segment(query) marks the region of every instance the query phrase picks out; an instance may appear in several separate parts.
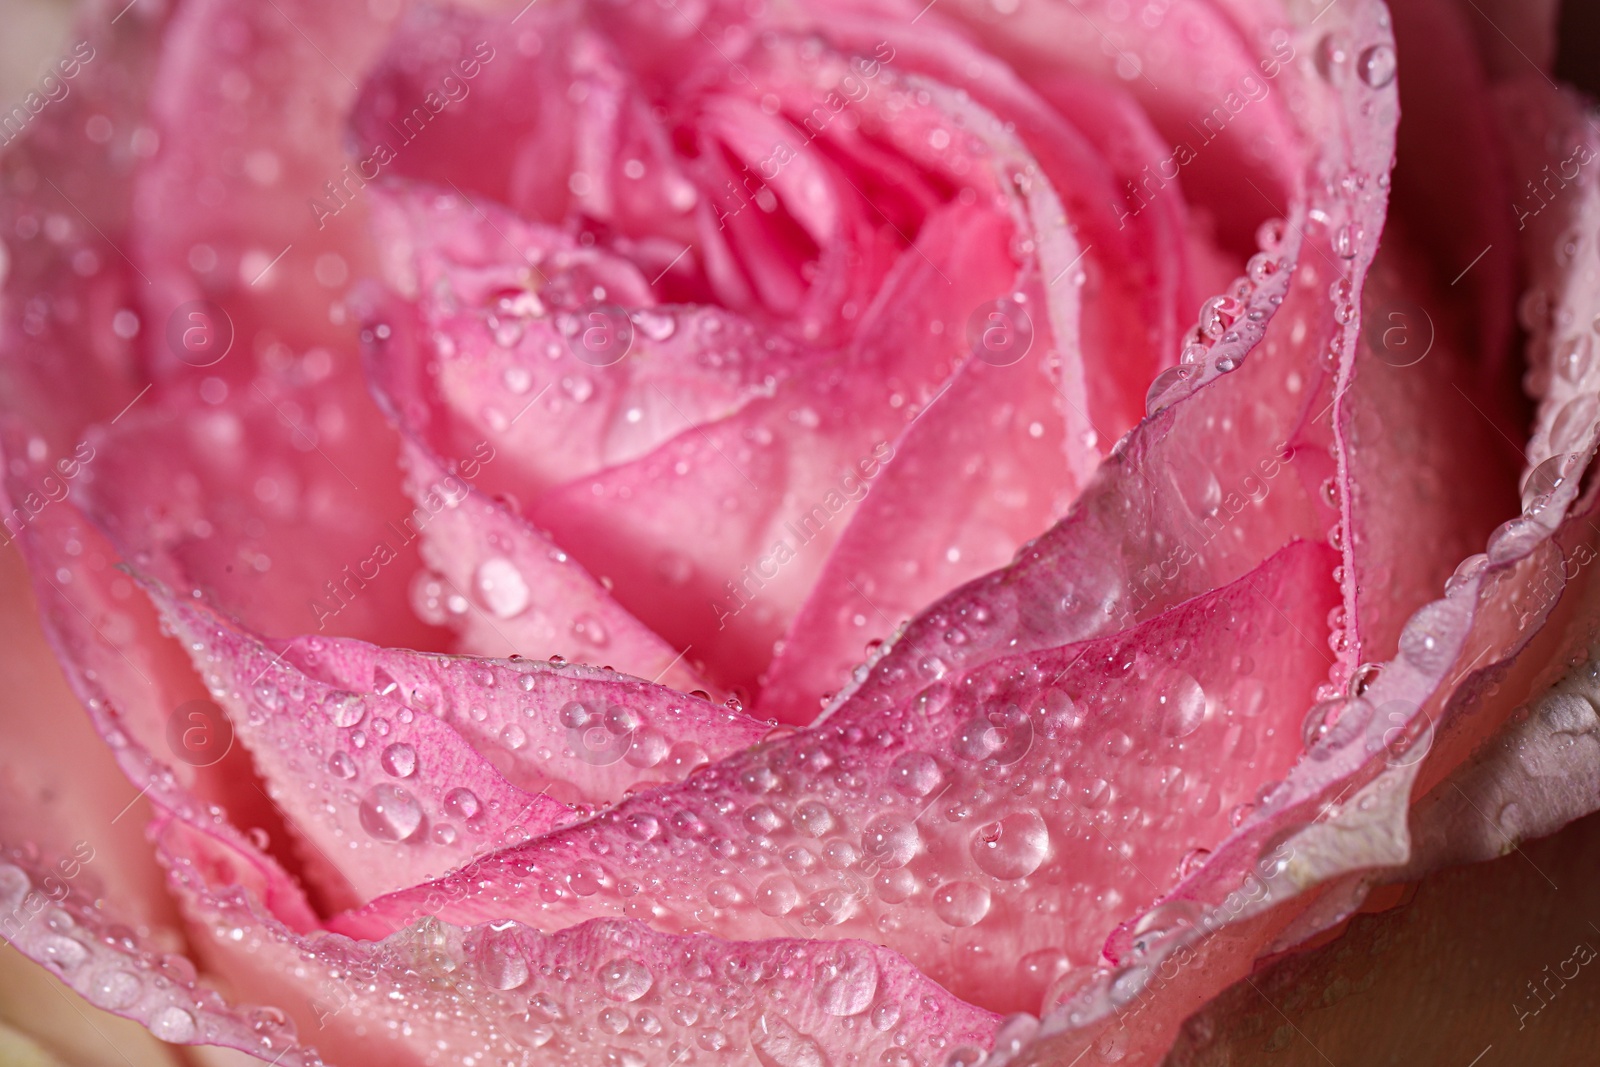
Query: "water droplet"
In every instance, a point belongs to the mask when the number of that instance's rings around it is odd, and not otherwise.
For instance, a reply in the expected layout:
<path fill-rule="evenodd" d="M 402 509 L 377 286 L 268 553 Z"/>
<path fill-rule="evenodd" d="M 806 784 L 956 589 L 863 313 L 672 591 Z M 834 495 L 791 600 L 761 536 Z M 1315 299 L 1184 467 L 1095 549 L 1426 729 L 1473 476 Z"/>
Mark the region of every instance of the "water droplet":
<path fill-rule="evenodd" d="M 912 797 L 922 797 L 932 792 L 940 783 L 944 776 L 932 755 L 921 752 L 907 752 L 896 758 L 890 767 L 890 778 L 896 789 Z"/>
<path fill-rule="evenodd" d="M 752 1043 L 758 1062 L 764 1067 L 829 1067 L 828 1059 L 816 1041 L 801 1033 L 779 1016 L 770 1013 L 759 1016 L 752 1031 Z"/>
<path fill-rule="evenodd" d="M 1525 512 L 1536 509 L 1581 470 L 1581 457 L 1574 454 L 1558 454 L 1547 458 L 1530 471 L 1522 486 L 1522 503 Z"/>
<path fill-rule="evenodd" d="M 802 897 L 800 892 L 793 880 L 785 876 L 774 876 L 764 880 L 756 889 L 756 902 L 761 911 L 767 915 L 778 916 L 787 914 L 800 904 Z"/>
<path fill-rule="evenodd" d="M 1194 732 L 1205 720 L 1208 708 L 1204 691 L 1197 681 L 1188 673 L 1179 671 L 1172 674 L 1159 691 L 1156 700 L 1156 705 L 1162 732 L 1169 737 L 1182 737 Z"/>
<path fill-rule="evenodd" d="M 876 820 L 867 827 L 862 837 L 862 847 L 866 855 L 883 867 L 892 869 L 903 866 L 915 855 L 921 843 L 915 824 L 904 824 L 886 816 Z"/>
<path fill-rule="evenodd" d="M 416 752 L 411 745 L 401 742 L 397 742 L 386 746 L 381 755 L 380 761 L 383 768 L 390 775 L 399 778 L 407 778 L 415 773 L 417 766 Z"/>
<path fill-rule="evenodd" d="M 193 1039 L 197 1031 L 196 1021 L 193 1015 L 181 1007 L 169 1006 L 156 1013 L 148 1023 L 149 1030 L 160 1040 L 176 1044 L 186 1043 Z"/>
<path fill-rule="evenodd" d="M 599 976 L 605 994 L 612 999 L 624 1002 L 636 1001 L 645 995 L 653 985 L 653 977 L 650 971 L 644 964 L 630 958 L 617 958 L 602 966 Z"/>
<path fill-rule="evenodd" d="M 849 958 L 841 964 L 837 973 L 819 986 L 818 995 L 822 1008 L 827 1014 L 840 1017 L 855 1016 L 867 1010 L 871 1005 L 877 990 L 879 978 L 877 968 L 871 958 L 863 955 Z"/>
<path fill-rule="evenodd" d="M 453 818 L 468 821 L 475 817 L 481 810 L 481 803 L 472 791 L 463 787 L 457 787 L 446 793 L 442 802 L 444 811 Z"/>
<path fill-rule="evenodd" d="M 575 619 L 572 625 L 573 633 L 595 647 L 605 647 L 608 642 L 608 634 L 599 619 L 589 614 L 582 614 Z"/>
<path fill-rule="evenodd" d="M 1427 674 L 1435 674 L 1444 669 L 1454 652 L 1445 637 L 1456 628 L 1458 614 L 1448 602 L 1434 602 L 1420 608 L 1405 625 L 1399 640 L 1399 651 L 1413 666 Z"/>
<path fill-rule="evenodd" d="M 823 804 L 817 801 L 805 801 L 796 808 L 793 822 L 796 830 L 800 833 L 810 837 L 819 838 L 827 834 L 835 824 L 833 813 Z"/>
<path fill-rule="evenodd" d="M 1204 848 L 1194 848 L 1185 853 L 1178 863 L 1176 874 L 1181 879 L 1186 879 L 1200 870 L 1211 855 L 1210 851 Z"/>
<path fill-rule="evenodd" d="M 474 575 L 474 586 L 483 604 L 498 618 L 512 618 L 527 609 L 531 598 L 529 587 L 521 573 L 511 561 L 502 557 L 491 557 L 479 565 Z"/>
<path fill-rule="evenodd" d="M 1357 63 L 1358 75 L 1365 84 L 1374 89 L 1379 89 L 1391 84 L 1398 68 L 1395 50 L 1387 44 L 1377 44 L 1368 47 L 1360 53 Z"/>
<path fill-rule="evenodd" d="M 1314 705 L 1307 714 L 1302 727 L 1302 738 L 1313 759 L 1325 760 L 1363 734 L 1374 713 L 1372 705 L 1362 698 L 1325 700 Z"/>
<path fill-rule="evenodd" d="M 1070 961 L 1066 953 L 1058 948 L 1046 948 L 1025 955 L 1019 962 L 1019 972 L 1027 983 L 1037 989 L 1043 989 L 1070 969 Z"/>
<path fill-rule="evenodd" d="M 50 935 L 41 940 L 40 948 L 46 962 L 53 963 L 63 971 L 74 969 L 85 961 L 88 954 L 84 946 L 78 941 L 69 937 L 57 935 Z"/>
<path fill-rule="evenodd" d="M 1040 1023 L 1037 1017 L 1028 1012 L 1019 1012 L 1008 1016 L 1002 1021 L 994 1037 L 992 1055 L 1009 1058 L 1019 1053 L 1038 1031 Z"/>
<path fill-rule="evenodd" d="M 480 947 L 478 962 L 488 984 L 495 989 L 510 990 L 524 985 L 530 978 L 530 968 L 514 936 L 489 931 L 485 936 Z"/>
<path fill-rule="evenodd" d="M 1038 869 L 1046 858 L 1049 848 L 1049 833 L 1044 820 L 1032 810 L 1013 813 L 980 828 L 971 838 L 970 847 L 978 866 L 994 877 L 1007 880 L 1025 877 Z"/>
<path fill-rule="evenodd" d="M 109 969 L 98 972 L 91 978 L 86 993 L 87 998 L 98 1007 L 114 1011 L 129 1008 L 138 1001 L 142 993 L 141 981 L 131 973 L 116 969 Z"/>
<path fill-rule="evenodd" d="M 1182 364 L 1163 371 L 1154 379 L 1147 393 L 1146 402 L 1147 414 L 1155 415 L 1189 393 L 1188 381 L 1197 373 L 1197 364 Z"/>
<path fill-rule="evenodd" d="M 348 692 L 336 692 L 329 695 L 323 705 L 324 712 L 337 727 L 348 728 L 358 725 L 365 715 L 366 708 L 364 698 L 359 694 Z"/>
<path fill-rule="evenodd" d="M 969 927 L 979 922 L 988 914 L 991 899 L 989 890 L 974 883 L 961 881 L 942 885 L 934 894 L 934 911 L 940 920 L 953 927 Z"/>
<path fill-rule="evenodd" d="M 32 887 L 30 879 L 21 868 L 8 864 L 0 864 L 0 909 L 11 911 L 20 905 Z"/>
<path fill-rule="evenodd" d="M 369 835 L 380 841 L 395 842 L 409 839 L 417 832 L 424 820 L 421 807 L 411 794 L 400 787 L 388 784 L 381 784 L 370 789 L 359 805 L 360 823 Z"/>
<path fill-rule="evenodd" d="M 1517 517 L 1502 523 L 1490 536 L 1486 545 L 1488 559 L 1491 565 L 1508 563 L 1526 556 L 1550 536 L 1550 530 L 1540 521 L 1525 517 Z"/>
<path fill-rule="evenodd" d="M 1600 399 L 1589 393 L 1584 393 L 1567 402 L 1552 422 L 1549 434 L 1549 444 L 1552 452 L 1583 452 L 1600 411 Z"/>

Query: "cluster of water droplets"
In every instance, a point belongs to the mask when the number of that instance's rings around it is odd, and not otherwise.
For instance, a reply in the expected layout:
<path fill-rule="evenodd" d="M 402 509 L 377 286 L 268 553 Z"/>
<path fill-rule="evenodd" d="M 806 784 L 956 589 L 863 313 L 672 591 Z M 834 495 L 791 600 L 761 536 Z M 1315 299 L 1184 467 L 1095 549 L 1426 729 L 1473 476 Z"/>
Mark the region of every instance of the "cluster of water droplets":
<path fill-rule="evenodd" d="M 298 1045 L 295 1027 L 277 1008 L 230 1008 L 214 991 L 199 981 L 194 967 L 185 956 L 159 952 L 132 931 L 100 912 L 99 892 L 90 873 L 78 873 L 75 861 L 71 876 L 64 877 L 69 861 L 58 863 L 55 869 L 40 870 L 36 858 L 17 854 L 0 859 L 0 911 L 7 919 L 7 940 L 21 952 L 40 963 L 99 1008 L 139 1021 L 162 1041 L 178 1044 L 217 1044 L 243 1049 L 257 1056 L 300 1067 L 320 1067 L 316 1054 Z"/>

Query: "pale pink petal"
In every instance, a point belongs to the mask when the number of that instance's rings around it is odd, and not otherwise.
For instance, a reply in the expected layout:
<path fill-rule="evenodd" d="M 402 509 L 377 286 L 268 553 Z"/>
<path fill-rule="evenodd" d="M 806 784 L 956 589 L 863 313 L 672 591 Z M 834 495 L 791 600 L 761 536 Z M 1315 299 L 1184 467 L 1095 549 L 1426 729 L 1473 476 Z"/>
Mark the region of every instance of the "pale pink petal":
<path fill-rule="evenodd" d="M 950 996 L 889 950 L 859 941 L 779 940 L 734 943 L 705 936 L 668 936 L 629 921 L 597 921 L 549 935 L 512 922 L 459 927 L 418 911 L 411 926 L 379 942 L 352 941 L 337 935 L 297 936 L 224 878 L 212 882 L 211 870 L 228 870 L 227 850 L 219 842 L 173 821 L 160 840 L 171 861 L 173 883 L 195 928 L 215 932 L 206 953 L 235 986 L 280 1006 L 327 1054 L 345 1062 L 430 1063 L 441 1053 L 453 1059 L 515 1062 L 525 1058 L 583 1065 L 668 1062 L 719 1052 L 777 1064 L 826 1064 L 845 1048 L 874 1061 L 902 1054 L 927 1062 L 956 1047 L 986 1047 L 995 1031 L 996 1017 Z"/>
<path fill-rule="evenodd" d="M 372 264 L 359 208 L 325 224 L 309 205 L 310 195 L 344 168 L 343 121 L 359 79 L 382 43 L 386 21 L 359 4 L 243 4 L 227 0 L 205 0 L 177 10 L 166 30 L 141 132 L 140 169 L 132 178 L 134 209 L 124 250 L 138 264 L 137 343 L 151 389 L 111 427 L 96 515 L 129 554 L 151 552 L 150 569 L 171 565 L 173 585 L 203 584 L 223 605 L 265 632 L 285 634 L 315 629 L 314 593 L 368 556 L 385 518 L 405 513 L 391 442 L 363 384 L 354 320 L 342 303 L 348 283 Z M 425 647 L 444 638 L 406 612 L 406 585 L 415 557 L 392 569 L 339 622 L 340 631 Z M 177 496 L 178 529 L 156 502 Z"/>
<path fill-rule="evenodd" d="M 844 708 L 821 725 L 714 765 L 686 782 L 636 796 L 589 823 L 486 859 L 434 886 L 392 895 L 335 924 L 367 935 L 393 930 L 425 894 L 449 900 L 441 914 L 458 922 L 509 918 L 557 930 L 584 917 L 642 914 L 659 929 L 751 937 L 805 931 L 879 938 L 960 996 L 1003 1010 L 1036 1006 L 1047 982 L 1098 957 L 1107 935 L 1129 910 L 1168 887 L 1252 808 L 1262 783 L 1279 779 L 1302 748 L 1298 731 L 1283 728 L 1321 683 L 1329 660 L 1318 641 L 1327 611 L 1337 601 L 1329 548 L 1299 542 L 1232 586 L 1194 600 L 1121 636 L 1000 660 L 929 685 L 915 703 L 879 710 Z M 1046 915 L 1035 910 L 1045 898 L 1062 901 Z M 1194 639 L 1207 631 L 1227 635 L 1216 643 Z"/>
<path fill-rule="evenodd" d="M 313 1049 L 295 1045 L 292 1034 L 280 1025 L 282 1014 L 277 1008 L 240 1006 L 198 979 L 194 965 L 186 956 L 161 951 L 160 945 L 137 935 L 126 912 L 88 887 L 95 874 L 84 869 L 94 854 L 29 858 L 13 847 L 0 853 L 0 907 L 9 916 L 26 916 L 26 921 L 4 930 L 5 939 L 19 952 L 50 970 L 93 1005 L 143 1024 L 160 1040 L 177 1045 L 215 1045 L 247 1052 L 262 1060 L 299 1067 L 320 1067 L 322 1062 Z M 68 872 L 83 885 L 52 903 L 50 885 Z"/>
<path fill-rule="evenodd" d="M 452 625 L 461 635 L 462 651 L 543 658 L 556 657 L 608 666 L 686 691 L 701 689 L 704 684 L 685 658 L 615 603 L 603 586 L 550 540 L 548 536 L 442 467 L 433 453 L 408 439 L 404 449 L 408 487 L 417 506 L 401 526 L 390 528 L 395 542 L 420 535 L 420 552 L 430 569 L 413 580 L 413 604 L 426 620 Z"/>
<path fill-rule="evenodd" d="M 725 685 L 755 690 L 750 672 L 764 663 L 791 613 L 802 602 L 860 496 L 859 479 L 878 466 L 907 415 L 892 406 L 887 390 L 900 386 L 902 402 L 931 399 L 939 381 L 931 374 L 935 354 L 957 353 L 967 300 L 941 291 L 940 269 L 960 286 L 981 278 L 971 300 L 1002 291 L 987 280 L 1010 268 L 1000 227 L 977 211 L 955 208 L 934 217 L 892 274 L 880 304 L 864 312 L 859 354 L 821 365 L 779 386 L 776 397 L 751 403 L 737 415 L 698 428 L 682 422 L 679 435 L 647 456 L 545 494 L 528 507 L 528 514 L 593 571 L 612 578 L 619 600 L 654 629 L 705 662 L 712 676 Z M 930 313 L 946 330 L 933 346 L 914 340 L 928 335 Z"/>
<path fill-rule="evenodd" d="M 518 788 L 582 808 L 608 804 L 643 786 L 676 780 L 707 761 L 738 752 L 770 733 L 771 725 L 666 687 L 595 668 L 516 659 L 502 660 L 424 654 L 376 647 L 355 640 L 310 636 L 269 643 L 295 669 L 338 689 L 395 700 L 414 712 L 443 719 Z"/>
<path fill-rule="evenodd" d="M 61 501 L 34 516 L 18 541 L 31 570 L 44 633 L 89 722 L 126 780 L 96 778 L 125 799 L 106 815 L 107 824 L 136 834 L 148 818 L 152 803 L 202 822 L 256 856 L 265 869 L 280 862 L 299 869 L 304 858 L 294 856 L 281 815 L 260 788 L 245 750 L 236 744 L 223 710 L 210 700 L 179 645 L 160 634 L 157 613 L 121 567 L 123 562 L 104 537 L 70 501 Z M 284 919 L 308 930 L 317 920 L 307 904 L 273 900 Z M 129 896 L 127 908 L 149 907 L 158 915 L 167 909 L 166 899 L 148 893 Z M 25 465 L 11 466 L 9 491 L 30 480 Z M 45 737 L 73 736 L 71 726 L 63 724 Z M 251 839 L 267 842 L 258 849 Z"/>
<path fill-rule="evenodd" d="M 547 796 L 515 788 L 451 726 L 427 711 L 414 711 L 392 693 L 343 689 L 309 677 L 259 639 L 192 599 L 180 598 L 160 586 L 146 584 L 147 591 L 187 651 L 215 699 L 227 710 L 238 739 L 249 751 L 268 792 L 295 831 L 348 883 L 349 890 L 359 901 L 434 877 L 466 861 L 472 854 L 526 839 L 560 823 L 571 809 Z"/>

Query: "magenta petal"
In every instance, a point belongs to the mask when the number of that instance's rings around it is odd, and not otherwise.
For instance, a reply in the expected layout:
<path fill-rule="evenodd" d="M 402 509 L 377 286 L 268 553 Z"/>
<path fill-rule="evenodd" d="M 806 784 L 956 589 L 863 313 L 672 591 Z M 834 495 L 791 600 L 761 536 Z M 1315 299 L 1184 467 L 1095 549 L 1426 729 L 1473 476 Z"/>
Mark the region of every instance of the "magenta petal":
<path fill-rule="evenodd" d="M 870 710 L 861 704 L 841 710 L 820 725 L 713 765 L 687 781 L 633 797 L 591 822 L 491 857 L 430 887 L 393 894 L 337 922 L 337 928 L 371 935 L 393 930 L 424 897 L 448 901 L 440 914 L 460 922 L 511 917 L 549 930 L 593 916 L 638 915 L 662 929 L 751 937 L 805 931 L 879 938 L 957 994 L 1001 1009 L 1036 1005 L 1046 983 L 1070 966 L 1094 962 L 1107 935 L 1131 905 L 1177 882 L 1190 850 L 1211 847 L 1252 806 L 1263 783 L 1282 777 L 1302 747 L 1298 731 L 1284 726 L 1310 701 L 1331 657 L 1315 641 L 1336 594 L 1328 548 L 1300 543 L 1286 549 L 1249 576 L 1116 637 L 997 661 L 926 683 L 916 702 Z M 1072 906 L 1036 914 L 1031 903 L 1065 886 Z"/>
<path fill-rule="evenodd" d="M 407 928 L 378 942 L 353 941 L 337 935 L 299 936 L 262 912 L 251 896 L 209 876 L 232 862 L 219 842 L 172 822 L 160 841 L 171 863 L 173 884 L 195 929 L 214 932 L 206 955 L 235 986 L 278 1004 L 325 1053 L 346 1063 L 430 1064 L 442 1053 L 455 1061 L 520 1062 L 523 1058 L 592 1066 L 687 1059 L 693 1049 L 742 1056 L 767 1064 L 825 1064 L 843 1048 L 873 1060 L 903 1054 L 928 1062 L 954 1048 L 987 1048 L 998 1020 L 940 989 L 893 952 L 865 942 L 794 939 L 748 942 L 665 935 L 629 921 L 597 921 L 552 934 L 501 922 L 462 928 L 420 912 Z"/>
<path fill-rule="evenodd" d="M 450 725 L 429 712 L 412 710 L 392 692 L 344 689 L 307 675 L 258 639 L 192 600 L 180 599 L 158 586 L 146 588 L 193 660 L 212 694 L 227 711 L 238 739 L 250 752 L 271 798 L 324 865 L 324 875 L 341 877 L 360 901 L 431 878 L 464 862 L 474 853 L 524 839 L 559 824 L 571 809 L 541 793 L 529 793 L 512 785 Z M 307 649 L 315 653 L 317 638 L 306 638 Z"/>

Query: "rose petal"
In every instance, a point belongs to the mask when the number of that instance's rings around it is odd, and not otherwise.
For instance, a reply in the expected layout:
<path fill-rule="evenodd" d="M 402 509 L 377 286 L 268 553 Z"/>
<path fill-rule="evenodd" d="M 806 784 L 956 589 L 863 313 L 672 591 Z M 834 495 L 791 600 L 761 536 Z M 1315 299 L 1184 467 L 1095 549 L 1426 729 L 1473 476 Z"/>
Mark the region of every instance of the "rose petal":
<path fill-rule="evenodd" d="M 18 541 L 32 573 L 43 628 L 67 680 L 127 783 L 118 793 L 130 797 L 105 817 L 137 831 L 149 817 L 144 800 L 218 826 L 214 829 L 247 850 L 245 831 L 272 842 L 277 860 L 298 867 L 297 859 L 282 847 L 289 838 L 279 814 L 257 784 L 246 752 L 235 744 L 222 710 L 209 700 L 180 647 L 160 634 L 155 611 L 119 567 L 121 560 L 105 536 L 68 500 L 33 515 Z M 317 922 L 308 905 L 273 900 L 283 918 L 306 930 Z M 8 466 L 10 492 L 38 475 L 20 464 Z M 166 900 L 149 892 L 127 896 L 131 909 L 136 901 L 164 912 Z M 64 723 L 49 738 L 75 736 Z M 274 858 L 258 857 L 263 866 L 274 867 Z"/>
<path fill-rule="evenodd" d="M 413 604 L 427 620 L 456 624 L 466 651 L 494 650 L 504 655 L 522 654 L 540 658 L 563 656 L 577 662 L 595 661 L 684 690 L 697 690 L 704 684 L 679 654 L 615 603 L 602 586 L 537 530 L 443 468 L 432 454 L 408 439 L 404 450 L 408 487 L 417 505 L 406 525 L 391 529 L 397 541 L 420 532 L 422 557 L 432 570 L 413 580 Z M 443 585 L 444 595 L 431 592 L 432 585 Z"/>
<path fill-rule="evenodd" d="M 733 414 L 792 374 L 801 355 L 793 343 L 720 308 L 659 304 L 635 263 L 603 249 L 587 248 L 559 229 L 528 222 L 492 202 L 472 201 L 438 187 L 396 183 L 371 189 L 387 281 L 413 306 L 424 333 L 389 343 L 390 352 L 368 366 L 382 401 L 439 452 L 468 457 L 479 442 L 493 439 L 508 471 L 484 471 L 484 485 L 516 490 L 524 499 L 612 464 L 636 459 L 681 432 L 684 421 L 700 424 Z M 596 312 L 592 291 L 601 284 L 610 302 Z M 631 307 L 626 320 L 607 321 L 606 312 Z"/>
<path fill-rule="evenodd" d="M 1281 776 L 1301 749 L 1299 735 L 1281 726 L 1285 713 L 1309 700 L 1331 659 L 1312 639 L 1335 598 L 1328 548 L 1301 543 L 1290 547 L 1239 583 L 1190 602 L 1122 636 L 994 662 L 929 684 L 915 706 L 840 710 L 826 724 L 718 763 L 681 785 L 663 787 L 627 800 L 597 820 L 486 859 L 429 889 L 395 894 L 337 922 L 338 928 L 370 935 L 390 929 L 424 892 L 449 898 L 444 915 L 458 921 L 510 916 L 546 929 L 647 904 L 657 928 L 754 936 L 803 929 L 874 933 L 956 994 L 1001 1008 L 1032 1006 L 1059 969 L 1091 961 L 1129 903 L 1176 879 L 1188 851 L 1218 841 L 1263 783 Z M 1076 888 L 1053 920 L 1032 913 L 1031 902 L 1069 880 Z M 782 857 L 751 871 L 740 855 Z M 1230 634 L 1224 642 L 1193 639 L 1207 631 Z M 1038 963 L 1038 975 L 1017 966 L 1025 956 Z M 1147 746 L 1139 760 L 1129 756 L 1137 737 Z"/>
<path fill-rule="evenodd" d="M 142 274 L 136 322 L 143 368 L 155 385 L 111 427 L 97 502 L 99 517 L 127 551 L 177 558 L 147 562 L 176 585 L 205 584 L 226 606 L 266 632 L 305 632 L 317 622 L 306 595 L 368 556 L 384 518 L 405 513 L 381 419 L 364 391 L 351 321 L 339 297 L 353 274 L 369 269 L 364 234 L 352 216 L 323 228 L 305 193 L 340 174 L 342 119 L 385 23 L 360 5 L 253 5 L 211 0 L 178 12 L 162 39 L 162 62 L 152 82 L 143 164 L 132 182 L 136 212 L 125 246 Z M 343 631 L 424 648 L 443 639 L 406 612 L 404 580 L 393 571 L 338 622 Z M 177 488 L 183 525 L 176 530 L 155 505 Z"/>
<path fill-rule="evenodd" d="M 413 511 L 399 491 L 394 458 L 379 426 L 373 436 L 356 436 L 343 416 L 365 397 L 320 395 L 313 404 L 337 431 L 327 435 L 302 421 L 313 416 L 301 404 L 312 395 L 286 391 L 270 396 L 260 384 L 218 406 L 206 402 L 191 383 L 148 397 L 113 425 L 98 426 L 86 439 L 99 458 L 79 480 L 91 515 L 128 557 L 141 559 L 141 567 L 175 588 L 202 587 L 223 607 L 263 633 L 286 635 L 324 630 L 411 647 L 438 647 L 445 643 L 444 631 L 426 625 L 409 608 L 408 582 L 420 566 L 415 548 L 397 539 L 387 523 L 403 523 Z M 385 562 L 374 567 L 380 544 L 388 547 Z"/>
<path fill-rule="evenodd" d="M 1580 1063 L 1597 1040 L 1594 992 L 1586 981 L 1598 940 L 1591 924 L 1596 900 L 1588 888 L 1599 823 L 1590 818 L 1556 837 L 1490 863 L 1442 872 L 1426 878 L 1405 903 L 1376 915 L 1359 915 L 1337 940 L 1262 970 L 1227 991 L 1185 1023 L 1166 1062 L 1174 1067 L 1198 1067 L 1269 1059 L 1287 1064 L 1357 1063 L 1380 1053 L 1403 1062 L 1416 1060 L 1469 1063 L 1492 1047 L 1484 1061 L 1503 1054 L 1531 1063 Z"/>
<path fill-rule="evenodd" d="M 270 795 L 292 826 L 347 883 L 360 901 L 422 881 L 461 864 L 477 849 L 497 847 L 556 826 L 571 810 L 549 797 L 515 788 L 454 729 L 431 713 L 414 711 L 394 695 L 340 688 L 307 676 L 256 638 L 193 600 L 181 600 L 164 588 L 146 583 L 146 590 L 188 652 L 212 695 L 227 711 L 239 740 L 249 751 Z"/>
<path fill-rule="evenodd" d="M 4 935 L 19 952 L 49 969 L 92 1004 L 143 1024 L 160 1040 L 177 1045 L 219 1045 L 298 1067 L 318 1067 L 322 1062 L 313 1050 L 294 1045 L 292 1037 L 268 1025 L 274 1010 L 236 1006 L 197 979 L 193 964 L 182 955 L 164 954 L 125 924 L 125 917 L 89 892 L 69 894 L 52 905 L 33 889 L 63 868 L 29 862 L 16 850 L 0 853 L 0 906 L 7 914 L 28 914 L 28 920 Z M 34 911 L 33 900 L 46 901 L 44 911 Z M 70 855 L 59 862 L 81 867 Z"/>
<path fill-rule="evenodd" d="M 1494 734 L 1514 700 L 1493 700 L 1503 678 L 1512 694 L 1523 692 L 1553 641 L 1529 645 L 1543 618 L 1561 600 L 1575 551 L 1594 553 L 1586 513 L 1562 520 L 1579 489 L 1574 475 L 1537 486 L 1526 515 L 1503 525 L 1490 540 L 1491 556 L 1469 558 L 1447 585 L 1448 598 L 1421 607 L 1398 637 L 1401 657 L 1385 665 L 1358 702 L 1374 708 L 1363 742 L 1306 762 L 1293 771 L 1271 818 L 1248 825 L 1208 863 L 1207 875 L 1184 889 L 1211 901 L 1199 933 L 1177 938 L 1139 974 L 1107 977 L 1093 997 L 1080 997 L 1067 1021 L 1083 1029 L 1047 1025 L 1056 1052 L 1071 1055 L 1099 1039 L 1103 1053 L 1137 1057 L 1158 1055 L 1161 1028 L 1220 971 L 1243 973 L 1256 953 L 1284 949 L 1349 915 L 1366 893 L 1363 869 L 1399 865 L 1411 855 L 1405 830 L 1408 796 L 1435 788 L 1447 771 Z M 1139 1010 L 1158 1009 L 1134 1030 L 1084 1025 L 1117 1012 L 1127 1023 L 1123 997 L 1139 989 Z M 1593 297 L 1584 283 L 1563 294 L 1576 300 L 1567 312 L 1580 321 L 1593 316 Z M 1431 835 L 1433 819 L 1452 817 L 1445 788 L 1419 826 Z M 1536 810 L 1550 800 L 1566 805 L 1571 794 L 1535 796 Z M 1576 192 L 1565 209 L 1582 211 L 1590 192 Z M 1564 280 L 1558 268 L 1537 264 L 1534 272 Z M 1233 879 L 1248 873 L 1242 888 L 1223 898 Z M 1555 813 L 1545 808 L 1532 817 L 1547 824 Z M 1483 777 L 1467 774 L 1459 780 L 1482 787 Z M 1536 242 L 1529 250 L 1536 265 L 1544 254 Z M 1372 767 L 1372 755 L 1386 753 L 1383 767 Z M 1537 368 L 1549 357 L 1538 354 L 1531 361 Z"/>
<path fill-rule="evenodd" d="M 296 670 L 338 689 L 392 699 L 415 712 L 443 719 L 518 788 L 580 807 L 607 804 L 642 786 L 674 780 L 703 763 L 743 750 L 771 731 L 770 725 L 670 689 L 603 670 L 530 661 L 438 656 L 377 647 L 353 640 L 310 636 L 269 643 L 273 650 Z"/>
<path fill-rule="evenodd" d="M 631 921 L 596 921 L 550 935 L 510 922 L 461 928 L 420 913 L 416 924 L 377 943 L 354 941 L 335 935 L 300 937 L 261 910 L 249 895 L 210 880 L 208 870 L 228 860 L 219 843 L 174 821 L 160 840 L 172 866 L 174 888 L 196 928 L 221 932 L 209 946 L 217 966 L 240 988 L 264 992 L 318 1039 L 327 1054 L 358 1063 L 379 1047 L 387 1062 L 425 1063 L 441 1054 L 491 1061 L 553 1055 L 565 1063 L 596 1065 L 689 1057 L 692 1050 L 748 1052 L 763 1063 L 826 1063 L 834 1050 L 847 1047 L 875 1059 L 897 1050 L 924 1059 L 951 1045 L 984 1047 L 994 1033 L 995 1017 L 950 996 L 890 951 L 864 942 L 796 940 L 737 942 L 659 934 Z"/>

